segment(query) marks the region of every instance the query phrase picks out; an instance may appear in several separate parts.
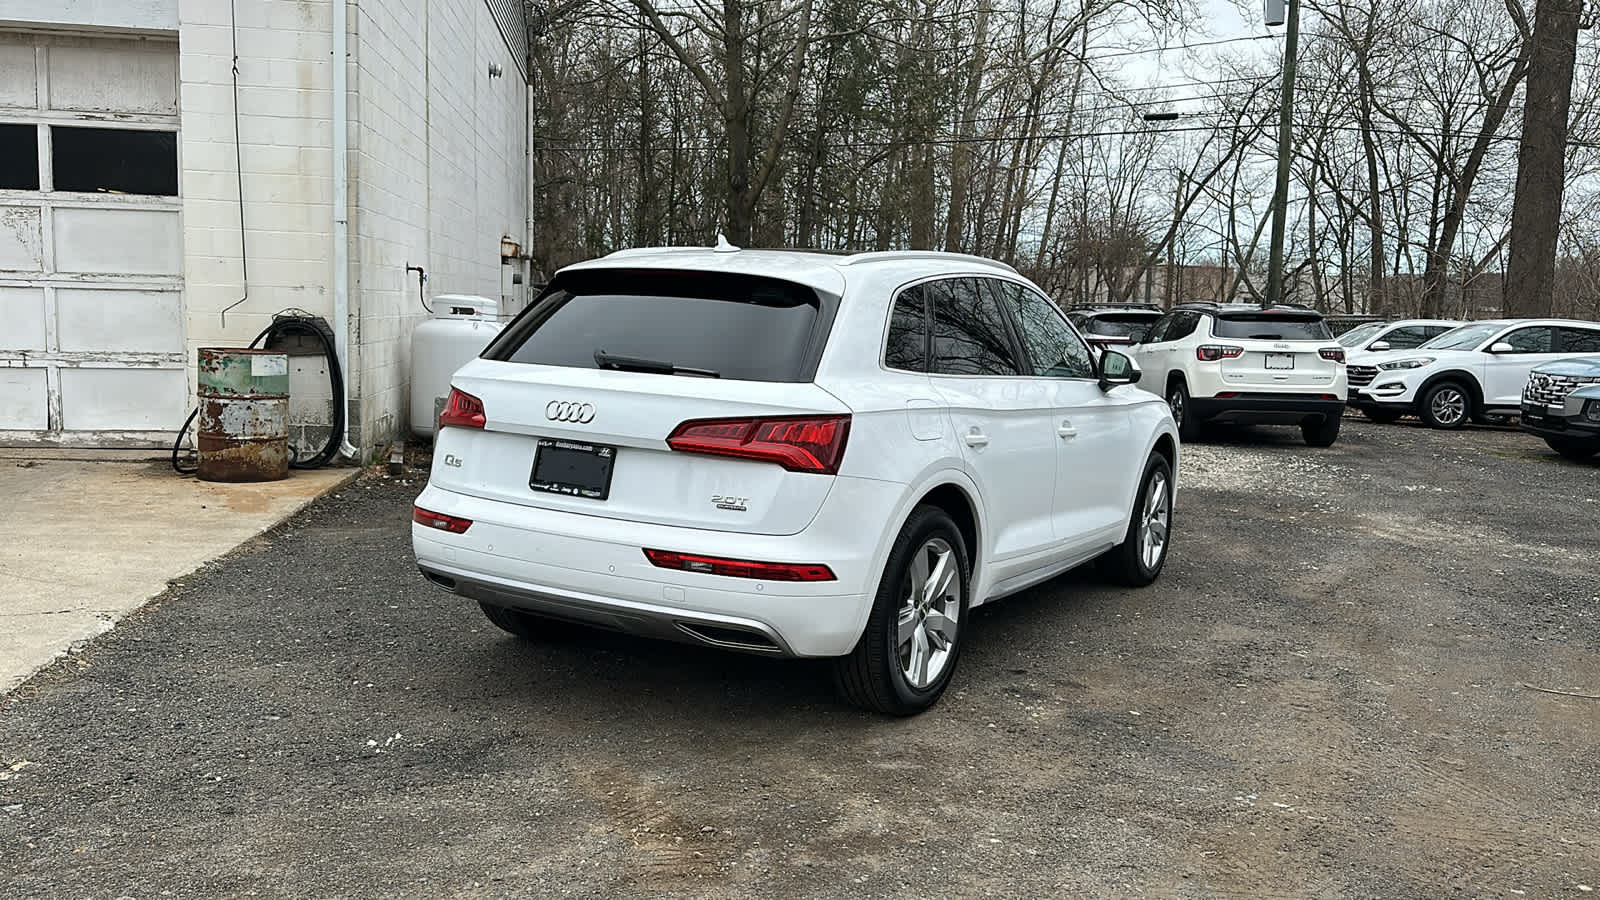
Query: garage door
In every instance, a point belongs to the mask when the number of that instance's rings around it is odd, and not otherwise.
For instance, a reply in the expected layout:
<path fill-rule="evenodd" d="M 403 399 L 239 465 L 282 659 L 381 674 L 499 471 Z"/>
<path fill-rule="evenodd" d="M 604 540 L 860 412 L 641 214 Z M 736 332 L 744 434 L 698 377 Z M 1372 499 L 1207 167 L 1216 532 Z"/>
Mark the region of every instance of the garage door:
<path fill-rule="evenodd" d="M 52 37 L 0 31 L 0 445 L 155 446 L 170 438 L 184 419 L 186 400 L 178 159 L 177 51 L 173 41 Z"/>

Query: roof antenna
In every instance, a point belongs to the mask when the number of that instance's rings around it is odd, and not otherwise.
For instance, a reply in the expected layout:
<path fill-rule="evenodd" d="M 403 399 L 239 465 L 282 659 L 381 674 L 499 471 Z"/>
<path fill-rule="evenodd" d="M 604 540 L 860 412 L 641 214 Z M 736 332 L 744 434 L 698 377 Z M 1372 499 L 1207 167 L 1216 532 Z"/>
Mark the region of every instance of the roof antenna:
<path fill-rule="evenodd" d="M 738 252 L 740 248 L 730 243 L 725 236 L 720 231 L 717 236 L 717 242 L 713 249 L 717 252 Z"/>

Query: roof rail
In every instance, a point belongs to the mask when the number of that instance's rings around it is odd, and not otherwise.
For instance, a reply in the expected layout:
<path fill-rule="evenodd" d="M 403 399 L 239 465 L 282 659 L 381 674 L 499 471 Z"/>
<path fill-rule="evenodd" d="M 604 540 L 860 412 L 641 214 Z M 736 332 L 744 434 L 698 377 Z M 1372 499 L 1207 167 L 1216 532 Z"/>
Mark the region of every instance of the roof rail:
<path fill-rule="evenodd" d="M 1013 273 L 1018 273 L 1014 267 L 996 260 L 968 254 L 926 250 L 891 250 L 856 253 L 839 260 L 835 265 L 842 266 L 850 266 L 862 263 L 884 261 L 921 260 L 975 263 Z"/>

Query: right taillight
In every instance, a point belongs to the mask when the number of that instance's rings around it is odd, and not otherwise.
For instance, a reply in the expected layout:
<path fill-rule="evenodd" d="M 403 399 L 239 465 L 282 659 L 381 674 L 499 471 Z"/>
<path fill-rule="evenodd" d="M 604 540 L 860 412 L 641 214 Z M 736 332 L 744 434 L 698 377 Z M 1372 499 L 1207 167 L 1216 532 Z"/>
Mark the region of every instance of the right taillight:
<path fill-rule="evenodd" d="M 438 421 L 438 427 L 462 427 L 483 429 L 486 424 L 484 403 L 478 398 L 452 387 Z"/>
<path fill-rule="evenodd" d="M 692 420 L 680 424 L 666 440 L 672 450 L 773 462 L 790 471 L 837 475 L 844 452 L 850 427 L 850 415 L 833 416 L 776 417 Z"/>
<path fill-rule="evenodd" d="M 1244 351 L 1242 347 L 1219 345 L 1201 345 L 1196 350 L 1197 360 L 1210 362 L 1225 359 L 1231 359 L 1240 357 Z"/>

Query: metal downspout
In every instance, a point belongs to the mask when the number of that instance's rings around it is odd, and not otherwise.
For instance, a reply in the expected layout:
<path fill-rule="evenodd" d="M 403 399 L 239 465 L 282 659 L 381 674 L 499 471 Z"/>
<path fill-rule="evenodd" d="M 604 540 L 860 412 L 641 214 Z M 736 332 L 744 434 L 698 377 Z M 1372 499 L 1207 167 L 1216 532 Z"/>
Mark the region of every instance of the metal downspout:
<path fill-rule="evenodd" d="M 333 232 L 333 292 L 336 350 L 344 375 L 342 396 L 339 400 L 344 410 L 344 432 L 339 452 L 345 458 L 356 459 L 360 453 L 348 438 L 355 418 L 352 414 L 349 384 L 356 374 L 350 363 L 348 144 L 347 74 L 348 51 L 347 0 L 332 0 L 332 43 L 333 71 L 332 104 Z"/>

